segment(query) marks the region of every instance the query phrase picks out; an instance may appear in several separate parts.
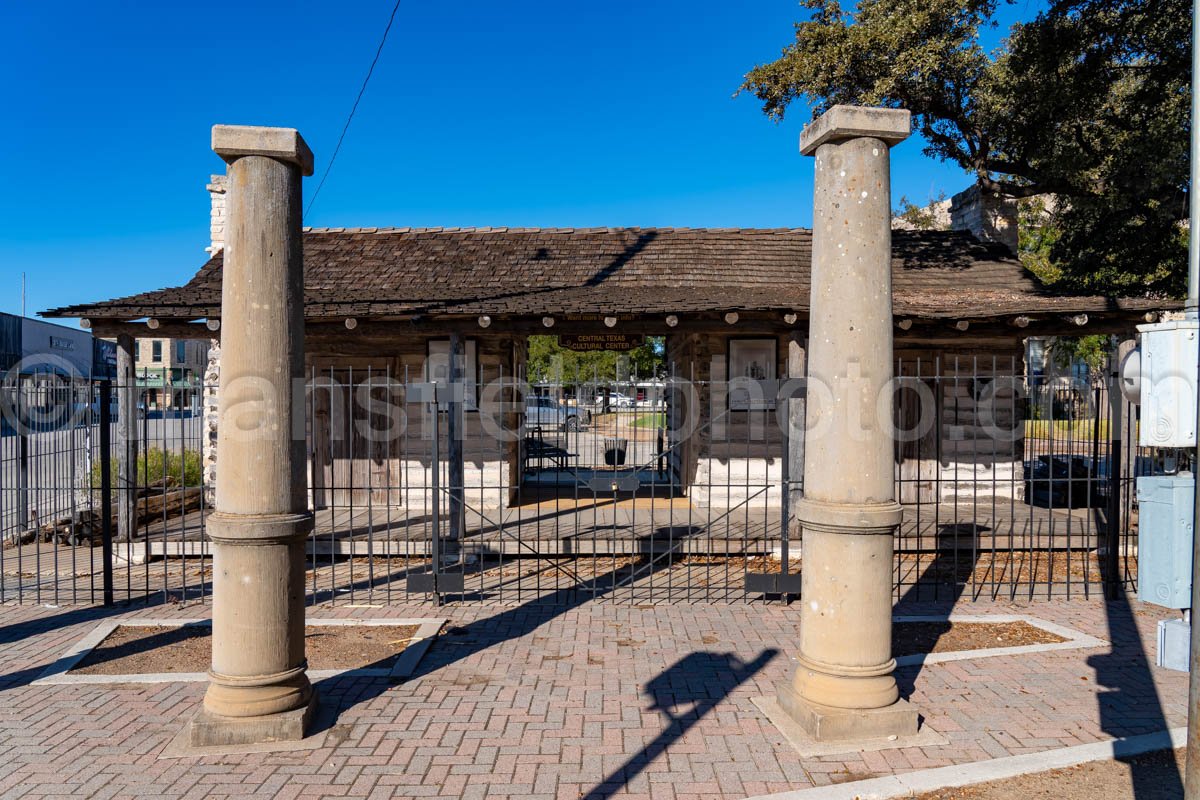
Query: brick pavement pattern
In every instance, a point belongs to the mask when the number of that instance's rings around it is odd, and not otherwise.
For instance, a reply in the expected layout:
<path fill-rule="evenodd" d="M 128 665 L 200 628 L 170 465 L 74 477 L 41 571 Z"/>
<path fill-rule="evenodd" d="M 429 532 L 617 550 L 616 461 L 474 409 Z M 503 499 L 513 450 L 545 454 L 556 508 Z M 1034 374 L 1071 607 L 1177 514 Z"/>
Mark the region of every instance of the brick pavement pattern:
<path fill-rule="evenodd" d="M 66 647 L 113 613 L 93 608 L 0 607 L 0 798 L 375 798 L 396 797 L 493 798 L 733 798 L 1050 749 L 1186 724 L 1186 675 L 1153 667 L 1155 623 L 1171 612 L 1132 602 L 1057 601 L 960 603 L 955 611 L 973 614 L 1027 613 L 1114 642 L 1113 647 L 958 661 L 899 670 L 900 686 L 949 745 L 801 759 L 750 701 L 768 693 L 788 674 L 798 618 L 795 608 L 776 604 L 634 606 L 603 601 L 573 606 L 533 603 L 516 607 L 476 606 L 309 609 L 312 617 L 446 616 L 453 620 L 411 679 L 402 684 L 350 676 L 318 683 L 322 700 L 338 712 L 323 748 L 298 752 L 160 759 L 159 754 L 200 706 L 203 684 L 30 686 Z M 117 617 L 205 617 L 208 606 L 194 604 L 121 609 Z M 901 604 L 897 613 L 945 613 L 947 605 Z"/>

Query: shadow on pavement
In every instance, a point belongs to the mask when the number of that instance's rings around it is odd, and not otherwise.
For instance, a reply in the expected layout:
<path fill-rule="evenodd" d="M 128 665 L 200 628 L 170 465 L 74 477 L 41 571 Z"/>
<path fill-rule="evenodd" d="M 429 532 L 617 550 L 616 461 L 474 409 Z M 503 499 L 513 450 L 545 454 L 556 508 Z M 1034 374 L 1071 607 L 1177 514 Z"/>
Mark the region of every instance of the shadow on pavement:
<path fill-rule="evenodd" d="M 581 796 L 582 800 L 604 800 L 624 791 L 630 782 L 677 741 L 733 691 L 763 669 L 779 652 L 768 648 L 751 661 L 746 663 L 733 653 L 694 652 L 683 657 L 646 684 L 643 692 L 653 700 L 650 708 L 661 712 L 668 724 L 658 736 L 605 777 L 594 789 Z"/>
<path fill-rule="evenodd" d="M 1102 731 L 1116 738 L 1165 730 L 1169 727 L 1161 700 L 1154 684 L 1151 663 L 1135 619 L 1135 613 L 1127 600 L 1123 598 L 1105 602 L 1108 639 L 1111 643 L 1110 651 L 1089 656 L 1087 662 L 1095 671 L 1096 684 L 1103 689 L 1097 696 Z M 1183 797 L 1183 781 L 1179 771 L 1140 757 L 1118 757 L 1117 761 L 1128 764 L 1134 800 L 1170 797 Z"/>

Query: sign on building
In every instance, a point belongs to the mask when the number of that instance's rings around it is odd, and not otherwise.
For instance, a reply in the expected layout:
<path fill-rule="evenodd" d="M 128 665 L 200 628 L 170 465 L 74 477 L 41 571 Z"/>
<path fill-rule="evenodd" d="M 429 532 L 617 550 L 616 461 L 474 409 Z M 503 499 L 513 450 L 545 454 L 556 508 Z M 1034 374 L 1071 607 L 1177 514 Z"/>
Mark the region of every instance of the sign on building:
<path fill-rule="evenodd" d="M 557 340 L 561 346 L 571 350 L 580 352 L 603 351 L 607 350 L 616 351 L 629 351 L 643 344 L 645 337 L 641 334 L 609 333 L 581 334 L 559 335 Z"/>

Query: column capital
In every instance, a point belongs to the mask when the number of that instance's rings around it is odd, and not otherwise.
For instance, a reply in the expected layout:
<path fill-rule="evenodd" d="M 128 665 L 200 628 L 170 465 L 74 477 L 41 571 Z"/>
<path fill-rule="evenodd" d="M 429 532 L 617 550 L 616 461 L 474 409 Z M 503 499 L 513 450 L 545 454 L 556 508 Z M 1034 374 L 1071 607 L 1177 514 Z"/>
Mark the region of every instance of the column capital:
<path fill-rule="evenodd" d="M 231 163 L 241 157 L 255 155 L 268 157 L 296 165 L 304 176 L 312 176 L 314 169 L 313 154 L 297 129 L 259 126 L 213 125 L 211 143 L 212 148 L 226 163 Z"/>
<path fill-rule="evenodd" d="M 844 105 L 836 105 L 806 126 L 800 135 L 800 151 L 802 155 L 814 155 L 818 147 L 829 142 L 866 137 L 879 139 L 891 147 L 909 137 L 911 131 L 910 112 L 906 109 L 898 109 Z"/>

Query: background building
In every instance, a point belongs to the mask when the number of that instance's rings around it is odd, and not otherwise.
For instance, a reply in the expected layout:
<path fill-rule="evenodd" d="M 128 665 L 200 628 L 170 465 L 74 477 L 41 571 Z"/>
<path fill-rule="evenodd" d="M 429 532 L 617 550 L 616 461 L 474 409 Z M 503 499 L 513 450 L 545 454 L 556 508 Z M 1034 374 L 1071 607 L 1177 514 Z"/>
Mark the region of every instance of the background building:
<path fill-rule="evenodd" d="M 134 363 L 140 396 L 147 412 L 170 410 L 184 412 L 199 411 L 199 391 L 208 359 L 209 342 L 202 340 L 190 340 L 163 338 L 137 339 L 134 344 Z"/>
<path fill-rule="evenodd" d="M 99 379 L 112 376 L 106 369 L 105 347 L 98 347 L 92 334 L 77 327 L 70 327 L 6 313 L 0 313 L 0 370 L 7 371 L 19 365 L 23 375 L 52 371 L 57 373 L 72 372 L 78 377 Z"/>

